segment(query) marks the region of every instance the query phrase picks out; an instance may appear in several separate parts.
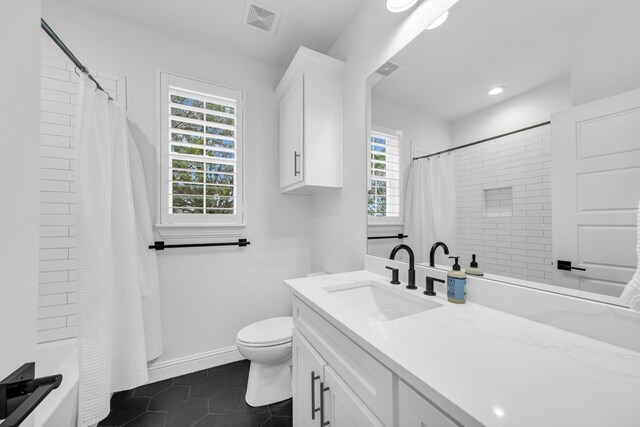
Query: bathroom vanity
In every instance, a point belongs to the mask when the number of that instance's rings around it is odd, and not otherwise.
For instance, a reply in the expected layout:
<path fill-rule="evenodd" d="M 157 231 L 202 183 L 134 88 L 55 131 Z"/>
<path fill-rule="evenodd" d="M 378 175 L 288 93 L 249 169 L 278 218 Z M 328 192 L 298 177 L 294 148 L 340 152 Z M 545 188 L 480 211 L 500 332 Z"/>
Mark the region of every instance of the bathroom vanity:
<path fill-rule="evenodd" d="M 442 296 L 428 297 L 421 292 L 405 290 L 406 283 L 390 286 L 388 278 L 369 271 L 354 272 L 285 281 L 293 293 L 293 313 L 294 425 L 301 427 L 328 425 L 334 426 L 473 426 L 477 425 L 542 426 L 637 426 L 640 415 L 637 399 L 640 394 L 640 353 L 470 302 L 464 305 L 450 304 Z"/>

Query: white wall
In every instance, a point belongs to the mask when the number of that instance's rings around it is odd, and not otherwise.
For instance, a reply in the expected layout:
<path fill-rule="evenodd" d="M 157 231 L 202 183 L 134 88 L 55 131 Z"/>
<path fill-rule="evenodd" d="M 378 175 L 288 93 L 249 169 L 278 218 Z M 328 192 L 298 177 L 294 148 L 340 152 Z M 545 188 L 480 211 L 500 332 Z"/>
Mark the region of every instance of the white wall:
<path fill-rule="evenodd" d="M 3 102 L 0 108 L 0 124 L 3 154 L 0 158 L 0 235 L 3 239 L 0 247 L 0 380 L 25 363 L 35 360 L 37 287 L 38 277 L 38 214 L 39 190 L 38 164 L 39 148 L 39 120 L 40 2 L 36 0 L 5 0 L 0 3 L 0 56 L 2 63 L 0 70 L 0 79 L 3 83 Z"/>
<path fill-rule="evenodd" d="M 387 11 L 383 1 L 365 2 L 361 11 L 327 54 L 346 62 L 343 78 L 343 188 L 338 191 L 327 192 L 313 197 L 311 215 L 312 245 L 311 249 L 312 269 L 320 269 L 331 273 L 363 268 L 363 256 L 366 252 L 366 149 L 367 145 L 366 78 L 408 43 L 453 4 L 456 0 L 432 0 L 422 3 L 408 14 L 392 14 Z"/>
<path fill-rule="evenodd" d="M 452 146 L 457 146 L 506 133 L 550 120 L 552 113 L 569 108 L 571 104 L 570 79 L 566 77 L 549 83 L 490 107 L 457 120 L 452 125 Z"/>
<path fill-rule="evenodd" d="M 373 125 L 383 126 L 392 129 L 402 131 L 400 150 L 400 173 L 402 185 L 404 185 L 406 168 L 410 165 L 413 154 L 412 146 L 418 146 L 418 152 L 431 153 L 449 148 L 451 139 L 451 127 L 449 122 L 445 120 L 428 116 L 423 113 L 375 96 L 375 85 L 371 105 L 371 121 Z M 388 257 L 392 249 L 398 244 L 403 242 L 397 239 L 386 239 L 382 240 L 368 240 L 367 253 L 374 256 Z M 395 235 L 404 231 L 402 226 L 393 227 L 386 225 L 379 226 L 375 225 L 368 225 L 368 235 Z M 404 188 L 401 192 L 401 202 L 404 206 Z M 406 258 L 405 253 L 403 252 L 397 259 Z"/>
<path fill-rule="evenodd" d="M 430 147 L 434 150 L 443 150 L 451 146 L 451 124 L 446 120 L 426 115 L 418 111 L 375 97 L 375 86 L 371 109 L 372 124 L 383 126 L 393 129 L 402 131 L 401 154 L 401 170 L 405 169 L 411 160 L 412 154 L 411 149 L 412 145 L 418 145 L 422 147 Z"/>
<path fill-rule="evenodd" d="M 208 248 L 167 250 L 158 254 L 160 270 L 164 351 L 155 366 L 169 367 L 179 359 L 186 363 L 194 360 L 210 363 L 216 360 L 215 353 L 229 351 L 235 346 L 235 335 L 240 328 L 259 319 L 290 313 L 290 302 L 282 283 L 283 279 L 302 276 L 309 272 L 309 198 L 278 194 L 278 105 L 275 88 L 284 70 L 240 57 L 208 45 L 168 36 L 153 29 L 103 13 L 97 13 L 78 2 L 66 1 L 44 1 L 43 16 L 80 59 L 91 68 L 123 75 L 127 78 L 128 113 L 133 134 L 142 152 L 148 188 L 154 207 L 156 188 L 156 71 L 163 70 L 245 91 L 245 194 L 247 226 L 243 233 L 252 243 L 248 248 Z M 62 54 L 45 39 L 43 56 L 58 59 Z M 186 373 L 195 366 L 186 364 L 181 369 Z M 167 372 L 175 375 L 180 371 Z"/>
<path fill-rule="evenodd" d="M 640 15 L 640 3 L 636 0 L 626 0 L 621 5 L 612 8 L 608 6 L 582 22 L 572 33 L 571 45 L 572 57 L 572 99 L 574 107 L 579 105 L 634 89 L 640 88 L 640 28 L 638 22 Z"/>

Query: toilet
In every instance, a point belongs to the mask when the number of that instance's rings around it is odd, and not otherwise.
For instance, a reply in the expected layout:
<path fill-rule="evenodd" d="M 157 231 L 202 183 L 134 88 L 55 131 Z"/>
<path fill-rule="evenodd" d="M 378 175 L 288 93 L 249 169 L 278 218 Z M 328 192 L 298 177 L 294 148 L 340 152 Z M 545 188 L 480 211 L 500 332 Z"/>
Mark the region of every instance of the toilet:
<path fill-rule="evenodd" d="M 261 406 L 285 400 L 292 397 L 292 336 L 293 322 L 292 317 L 278 317 L 259 321 L 247 326 L 239 331 L 236 339 L 237 347 L 241 355 L 250 361 L 250 367 L 245 400 L 251 406 Z"/>

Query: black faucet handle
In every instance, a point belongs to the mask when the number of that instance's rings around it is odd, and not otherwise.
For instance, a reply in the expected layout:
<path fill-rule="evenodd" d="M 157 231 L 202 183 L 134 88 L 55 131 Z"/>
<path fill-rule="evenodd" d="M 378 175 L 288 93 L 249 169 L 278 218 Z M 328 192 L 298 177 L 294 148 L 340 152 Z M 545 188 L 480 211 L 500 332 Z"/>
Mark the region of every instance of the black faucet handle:
<path fill-rule="evenodd" d="M 392 279 L 390 282 L 390 283 L 395 285 L 400 284 L 399 277 L 399 270 L 400 269 L 388 266 L 387 266 L 384 268 L 391 270 L 392 272 Z"/>
<path fill-rule="evenodd" d="M 446 283 L 444 282 L 446 281 L 428 276 L 426 278 L 426 289 L 423 293 L 430 296 L 434 296 L 437 294 L 434 290 L 434 282 L 436 281 L 442 283 Z"/>

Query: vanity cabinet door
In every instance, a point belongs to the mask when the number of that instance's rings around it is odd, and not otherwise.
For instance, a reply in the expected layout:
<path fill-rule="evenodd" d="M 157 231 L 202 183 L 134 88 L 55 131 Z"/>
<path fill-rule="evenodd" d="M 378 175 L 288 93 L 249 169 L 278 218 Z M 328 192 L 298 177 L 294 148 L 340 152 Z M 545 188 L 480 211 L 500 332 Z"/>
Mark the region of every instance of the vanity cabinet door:
<path fill-rule="evenodd" d="M 329 365 L 324 368 L 324 376 L 322 402 L 322 420 L 329 423 L 328 425 L 332 427 L 384 427 L 384 426 Z"/>
<path fill-rule="evenodd" d="M 303 155 L 304 141 L 304 75 L 302 74 L 297 77 L 280 103 L 280 188 L 282 189 L 303 181 L 304 177 L 304 159 Z"/>
<path fill-rule="evenodd" d="M 399 421 L 399 426 L 404 427 L 455 427 L 460 425 L 447 416 L 439 409 L 403 382 L 399 380 L 398 395 L 398 399 L 399 405 L 398 409 Z"/>
<path fill-rule="evenodd" d="M 324 381 L 323 372 L 326 363 L 301 334 L 294 328 L 293 335 L 293 423 L 295 427 L 320 427 L 320 384 Z"/>

